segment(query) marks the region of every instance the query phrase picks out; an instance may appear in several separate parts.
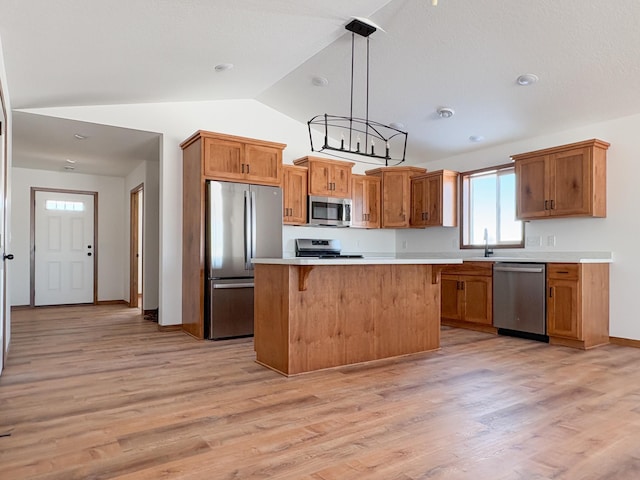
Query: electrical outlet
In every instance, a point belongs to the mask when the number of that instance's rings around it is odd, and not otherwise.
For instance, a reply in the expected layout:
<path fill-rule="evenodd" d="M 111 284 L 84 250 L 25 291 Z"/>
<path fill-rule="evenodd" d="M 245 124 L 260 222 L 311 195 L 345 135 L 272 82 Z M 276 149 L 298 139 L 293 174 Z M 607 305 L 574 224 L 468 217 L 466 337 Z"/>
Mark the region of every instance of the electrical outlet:
<path fill-rule="evenodd" d="M 539 236 L 527 236 L 526 239 L 526 246 L 534 247 L 537 246 L 541 246 L 541 237 Z"/>
<path fill-rule="evenodd" d="M 554 247 L 556 244 L 556 239 L 555 235 L 548 235 L 547 238 L 547 246 Z"/>

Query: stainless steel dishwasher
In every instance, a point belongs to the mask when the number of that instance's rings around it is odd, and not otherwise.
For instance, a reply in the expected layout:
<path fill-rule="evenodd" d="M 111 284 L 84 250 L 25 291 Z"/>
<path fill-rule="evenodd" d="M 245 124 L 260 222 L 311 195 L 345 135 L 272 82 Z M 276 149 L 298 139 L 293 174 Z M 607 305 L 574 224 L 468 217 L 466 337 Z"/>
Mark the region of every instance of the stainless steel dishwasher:
<path fill-rule="evenodd" d="M 499 262 L 494 264 L 493 271 L 493 324 L 498 330 L 498 334 L 514 335 L 544 341 L 549 341 L 546 333 L 546 264 L 536 263 L 521 263 Z"/>

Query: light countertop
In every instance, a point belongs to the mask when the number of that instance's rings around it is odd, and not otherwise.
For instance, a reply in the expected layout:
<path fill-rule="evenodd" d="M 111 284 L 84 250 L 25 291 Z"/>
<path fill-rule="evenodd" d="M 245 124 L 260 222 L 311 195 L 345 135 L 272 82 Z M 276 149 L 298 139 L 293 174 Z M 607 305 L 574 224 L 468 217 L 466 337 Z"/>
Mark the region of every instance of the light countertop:
<path fill-rule="evenodd" d="M 462 252 L 437 252 L 435 253 L 413 254 L 364 254 L 364 258 L 339 258 L 321 259 L 314 257 L 257 258 L 252 261 L 256 264 L 306 265 L 369 265 L 392 264 L 459 264 L 465 261 L 500 262 L 527 263 L 613 263 L 611 252 L 532 252 L 528 253 L 500 254 L 487 257 L 479 255 L 472 256 Z"/>
<path fill-rule="evenodd" d="M 461 258 L 421 257 L 410 258 L 406 257 L 402 258 L 398 258 L 389 256 L 383 257 L 370 257 L 366 256 L 363 258 L 331 258 L 321 259 L 316 257 L 262 258 L 255 258 L 252 260 L 254 264 L 295 265 L 392 265 L 414 265 L 419 264 L 423 265 L 442 264 L 460 264 L 463 262 Z"/>

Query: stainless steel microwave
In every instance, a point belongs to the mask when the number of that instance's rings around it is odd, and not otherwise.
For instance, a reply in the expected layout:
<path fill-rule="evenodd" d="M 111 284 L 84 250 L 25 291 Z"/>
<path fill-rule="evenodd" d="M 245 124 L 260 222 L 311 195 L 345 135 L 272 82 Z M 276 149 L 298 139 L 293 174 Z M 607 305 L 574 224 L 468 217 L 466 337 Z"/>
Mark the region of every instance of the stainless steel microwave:
<path fill-rule="evenodd" d="M 351 199 L 345 198 L 324 197 L 314 196 L 308 196 L 308 225 L 347 227 L 351 225 L 351 209 L 352 203 Z"/>

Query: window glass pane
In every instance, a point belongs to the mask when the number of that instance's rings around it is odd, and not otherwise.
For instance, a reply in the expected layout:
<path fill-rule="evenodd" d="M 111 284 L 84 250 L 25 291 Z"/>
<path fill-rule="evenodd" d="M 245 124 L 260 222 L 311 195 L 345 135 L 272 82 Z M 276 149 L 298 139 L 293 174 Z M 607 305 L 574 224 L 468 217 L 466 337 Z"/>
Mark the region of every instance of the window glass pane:
<path fill-rule="evenodd" d="M 461 211 L 462 237 L 462 247 L 483 247 L 486 243 L 493 245 L 523 247 L 523 223 L 515 219 L 516 209 L 515 172 L 513 166 L 494 167 L 462 175 L 462 193 L 463 203 Z"/>
<path fill-rule="evenodd" d="M 45 200 L 45 210 L 70 211 L 84 211 L 85 206 L 83 202 L 58 201 L 54 200 Z"/>
<path fill-rule="evenodd" d="M 522 239 L 522 226 L 521 222 L 516 220 L 515 197 L 516 199 L 515 182 L 515 173 L 512 173 L 500 175 L 499 189 L 500 201 L 500 225 L 498 243 L 519 243 Z"/>
<path fill-rule="evenodd" d="M 470 207 L 471 219 L 470 242 L 473 245 L 484 245 L 484 230 L 487 229 L 489 233 L 489 242 L 491 243 L 495 236 L 492 232 L 495 232 L 497 223 L 496 212 L 497 193 L 496 184 L 496 175 L 487 175 L 471 179 L 471 186 Z"/>

